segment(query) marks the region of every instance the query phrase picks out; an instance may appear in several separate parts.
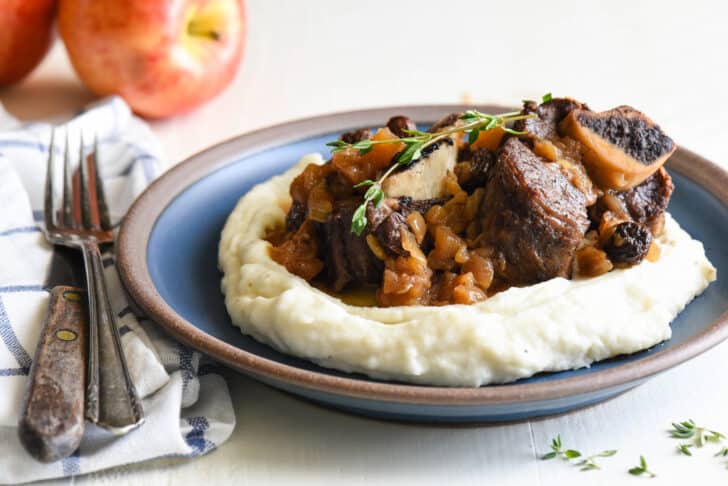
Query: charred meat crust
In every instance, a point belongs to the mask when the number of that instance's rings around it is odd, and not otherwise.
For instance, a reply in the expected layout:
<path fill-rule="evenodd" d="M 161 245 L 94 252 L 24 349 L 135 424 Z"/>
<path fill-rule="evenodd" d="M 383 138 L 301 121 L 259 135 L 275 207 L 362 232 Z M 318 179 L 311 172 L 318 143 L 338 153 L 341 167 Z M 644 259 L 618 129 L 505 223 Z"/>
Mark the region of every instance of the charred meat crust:
<path fill-rule="evenodd" d="M 359 203 L 356 199 L 339 203 L 324 225 L 323 235 L 325 242 L 325 259 L 329 284 L 334 291 L 339 291 L 351 283 L 376 283 L 380 281 L 383 270 L 383 263 L 376 258 L 369 248 L 363 236 L 358 236 L 351 232 L 351 226 L 353 214 Z"/>
<path fill-rule="evenodd" d="M 472 152 L 469 159 L 459 163 L 456 167 L 456 175 L 458 175 L 458 181 L 461 187 L 470 194 L 477 188 L 485 186 L 490 176 L 491 170 L 496 161 L 495 153 L 485 148 L 479 148 Z"/>
<path fill-rule="evenodd" d="M 633 220 L 646 226 L 656 235 L 661 230 L 664 213 L 669 203 L 674 187 L 671 177 L 665 169 L 662 167 L 640 184 L 626 191 L 611 191 L 616 197 L 622 201 Z"/>
<path fill-rule="evenodd" d="M 409 230 L 405 217 L 416 211 L 424 215 L 432 206 L 443 203 L 441 199 L 414 200 L 409 197 L 402 197 L 397 199 L 390 199 L 375 207 L 371 202 L 367 207 L 368 230 L 373 234 L 386 253 L 393 256 L 408 256 L 409 252 L 402 247 L 401 236 L 401 229 Z"/>
<path fill-rule="evenodd" d="M 414 212 L 418 212 L 424 215 L 429 209 L 435 205 L 442 204 L 445 200 L 436 198 L 431 199 L 415 200 L 410 197 L 405 196 L 398 198 L 398 211 L 404 215 L 405 217 Z"/>
<path fill-rule="evenodd" d="M 492 176 L 486 188 L 486 195 L 481 206 L 485 241 L 502 254 L 504 263 L 496 269 L 500 276 L 512 282 L 526 284 L 542 281 L 555 277 L 569 277 L 574 253 L 588 226 L 584 197 L 553 164 L 547 164 L 516 138 L 506 140 L 499 152 Z"/>
<path fill-rule="evenodd" d="M 520 131 L 524 131 L 533 136 L 544 139 L 554 139 L 560 136 L 558 128 L 559 123 L 573 110 L 577 109 L 590 110 L 587 105 L 570 98 L 554 98 L 549 101 L 539 105 L 535 102 L 531 101 L 526 101 L 522 110 L 523 114 L 537 113 L 538 117 L 518 121 L 514 124 L 514 128 Z"/>
<path fill-rule="evenodd" d="M 392 212 L 374 231 L 375 237 L 385 251 L 391 255 L 396 256 L 409 256 L 410 252 L 403 248 L 401 240 L 401 231 L 407 228 L 407 224 L 404 216 L 398 212 Z"/>
<path fill-rule="evenodd" d="M 431 126 L 428 130 L 428 132 L 433 133 L 454 125 L 458 123 L 462 113 L 451 113 L 438 121 Z"/>
<path fill-rule="evenodd" d="M 286 216 L 286 231 L 293 233 L 298 230 L 305 220 L 307 211 L 305 204 L 297 201 L 293 201 L 289 210 Z"/>
<path fill-rule="evenodd" d="M 343 133 L 339 138 L 342 141 L 349 144 L 353 144 L 362 140 L 370 139 L 372 136 L 372 131 L 368 128 L 363 128 Z"/>
<path fill-rule="evenodd" d="M 578 122 L 609 142 L 619 147 L 626 153 L 644 165 L 649 165 L 665 154 L 671 152 L 674 147 L 674 142 L 662 131 L 660 127 L 638 111 L 628 106 L 622 106 L 597 114 L 587 112 L 575 114 Z"/>

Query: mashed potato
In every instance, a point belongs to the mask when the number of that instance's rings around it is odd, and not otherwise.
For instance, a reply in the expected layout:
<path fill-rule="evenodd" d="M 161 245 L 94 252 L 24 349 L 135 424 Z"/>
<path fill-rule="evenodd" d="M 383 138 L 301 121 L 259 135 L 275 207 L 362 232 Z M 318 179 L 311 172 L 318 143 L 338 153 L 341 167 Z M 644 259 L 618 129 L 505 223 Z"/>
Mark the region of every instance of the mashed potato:
<path fill-rule="evenodd" d="M 716 270 L 706 258 L 702 244 L 692 238 L 666 213 L 665 230 L 659 241 L 661 259 L 589 279 L 573 280 L 558 278 L 523 288 L 511 288 L 477 304 L 436 307 L 415 306 L 387 308 L 351 306 L 319 290 L 269 258 L 269 243 L 262 239 L 268 230 L 284 223 L 290 183 L 308 163 L 323 163 L 320 155 L 308 155 L 287 172 L 253 188 L 238 202 L 223 230 L 219 250 L 219 263 L 223 272 L 222 289 L 232 322 L 244 332 L 284 353 L 308 359 L 326 367 L 367 374 L 371 377 L 434 385 L 469 386 L 508 382 L 541 372 L 579 368 L 613 356 L 643 350 L 671 337 L 670 321 L 716 277 Z"/>

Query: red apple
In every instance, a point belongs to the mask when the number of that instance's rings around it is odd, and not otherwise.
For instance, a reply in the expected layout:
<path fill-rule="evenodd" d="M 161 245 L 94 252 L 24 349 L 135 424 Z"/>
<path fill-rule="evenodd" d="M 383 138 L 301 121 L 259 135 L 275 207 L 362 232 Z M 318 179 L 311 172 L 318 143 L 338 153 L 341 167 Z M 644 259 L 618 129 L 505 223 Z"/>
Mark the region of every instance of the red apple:
<path fill-rule="evenodd" d="M 19 80 L 31 72 L 41 61 L 49 49 L 53 36 L 53 25 L 57 0 L 1 0 L 0 5 L 0 86 L 9 85 Z"/>
<path fill-rule="evenodd" d="M 59 10 L 59 29 L 72 63 L 81 80 L 95 93 L 101 96 L 120 94 L 137 114 L 150 118 L 159 118 L 185 112 L 215 96 L 232 80 L 238 68 L 244 47 L 245 13 L 243 0 L 61 0 Z"/>

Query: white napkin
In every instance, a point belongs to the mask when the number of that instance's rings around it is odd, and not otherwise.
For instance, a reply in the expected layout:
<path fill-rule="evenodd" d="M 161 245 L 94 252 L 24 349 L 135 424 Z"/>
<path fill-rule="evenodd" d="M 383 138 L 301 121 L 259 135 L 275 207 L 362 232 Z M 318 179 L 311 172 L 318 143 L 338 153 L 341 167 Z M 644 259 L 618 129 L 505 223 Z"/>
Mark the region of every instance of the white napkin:
<path fill-rule="evenodd" d="M 15 483 L 80 474 L 163 456 L 197 456 L 210 451 L 229 437 L 236 423 L 226 383 L 198 353 L 169 339 L 151 323 L 133 314 L 120 284 L 112 254 L 103 255 L 113 308 L 118 316 L 123 345 L 133 379 L 142 398 L 146 421 L 143 426 L 123 437 L 115 438 L 95 427 L 88 426 L 81 447 L 71 457 L 53 464 L 43 464 L 36 461 L 24 450 L 18 440 L 16 426 L 27 376 L 48 302 L 48 294 L 42 287 L 50 262 L 51 250 L 36 225 L 42 218 L 43 191 L 51 126 L 43 123 L 20 124 L 0 108 L 0 483 Z M 117 225 L 134 199 L 161 170 L 162 162 L 159 144 L 145 123 L 132 115 L 121 98 L 110 98 L 93 105 L 56 132 L 61 135 L 69 128 L 72 146 L 79 146 L 75 135 L 82 131 L 89 148 L 95 134 L 99 138 L 100 165 L 113 224 Z M 56 138 L 56 150 L 60 152 L 62 140 Z"/>

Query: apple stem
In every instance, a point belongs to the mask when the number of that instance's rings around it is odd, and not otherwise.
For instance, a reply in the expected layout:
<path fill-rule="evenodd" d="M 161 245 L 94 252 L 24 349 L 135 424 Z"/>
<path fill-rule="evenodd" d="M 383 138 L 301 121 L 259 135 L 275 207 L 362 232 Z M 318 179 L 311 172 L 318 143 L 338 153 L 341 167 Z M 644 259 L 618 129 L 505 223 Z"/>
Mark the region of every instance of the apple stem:
<path fill-rule="evenodd" d="M 189 21 L 187 31 L 189 35 L 203 37 L 207 38 L 211 40 L 218 41 L 221 39 L 221 35 L 218 31 L 211 29 L 206 29 L 198 23 L 194 21 Z"/>

